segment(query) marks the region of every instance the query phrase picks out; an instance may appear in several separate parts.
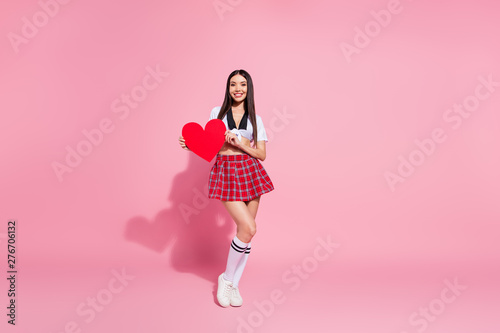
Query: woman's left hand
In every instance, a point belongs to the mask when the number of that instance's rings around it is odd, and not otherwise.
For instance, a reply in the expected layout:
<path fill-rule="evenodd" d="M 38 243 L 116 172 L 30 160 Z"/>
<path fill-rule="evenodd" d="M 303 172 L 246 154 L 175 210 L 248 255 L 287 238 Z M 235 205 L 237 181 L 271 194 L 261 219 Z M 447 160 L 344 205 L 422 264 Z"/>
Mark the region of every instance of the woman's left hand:
<path fill-rule="evenodd" d="M 225 141 L 236 147 L 239 147 L 241 144 L 240 140 L 238 139 L 237 135 L 228 130 L 226 130 L 225 135 Z"/>

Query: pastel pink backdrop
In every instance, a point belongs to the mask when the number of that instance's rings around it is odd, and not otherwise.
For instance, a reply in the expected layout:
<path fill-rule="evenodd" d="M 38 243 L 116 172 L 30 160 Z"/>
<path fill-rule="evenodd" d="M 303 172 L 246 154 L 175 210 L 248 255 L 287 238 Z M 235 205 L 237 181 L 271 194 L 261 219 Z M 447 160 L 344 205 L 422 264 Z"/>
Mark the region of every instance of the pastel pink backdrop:
<path fill-rule="evenodd" d="M 2 331 L 31 332 L 365 332 L 498 332 L 500 232 L 499 189 L 500 93 L 498 85 L 455 130 L 443 117 L 446 111 L 475 93 L 481 76 L 500 82 L 499 5 L 493 1 L 400 1 L 398 11 L 355 52 L 346 57 L 340 45 L 355 44 L 356 28 L 375 27 L 373 13 L 395 5 L 395 1 L 220 1 L 231 9 L 219 16 L 211 1 L 74 1 L 59 5 L 58 11 L 44 23 L 41 15 L 37 34 L 13 48 L 8 33 L 22 34 L 23 16 L 30 20 L 43 9 L 36 0 L 0 4 L 1 58 L 0 66 L 1 228 L 2 274 L 6 274 L 6 237 L 8 219 L 18 219 L 17 265 L 18 271 L 17 326 L 7 325 L 7 279 L 2 278 Z M 216 278 L 223 269 L 234 225 L 219 202 L 202 198 L 211 164 L 180 148 L 177 140 L 183 125 L 191 120 L 205 124 L 213 107 L 221 104 L 228 73 L 240 67 L 250 72 L 254 81 L 257 112 L 263 119 L 270 137 L 264 165 L 274 183 L 276 190 L 263 196 L 257 217 L 258 231 L 240 288 L 246 304 L 240 308 L 220 309 L 214 298 Z M 441 128 L 446 136 L 408 177 L 391 188 L 383 175 L 387 172 L 397 173 L 400 155 L 407 158 L 418 149 L 414 141 L 429 139 L 434 128 Z M 107 121 L 108 130 L 78 165 L 58 179 L 51 164 L 65 162 L 68 146 L 73 150 L 86 139 L 82 131 L 92 131 Z M 439 302 L 448 279 L 466 287 L 452 303 Z M 322 262 L 315 256 L 318 240 L 329 238 L 340 245 Z M 121 95 L 147 92 L 126 114 Z M 415 325 L 408 318 L 427 306 L 436 315 Z M 151 90 L 139 89 L 152 69 L 158 72 L 156 80 L 147 81 Z M 270 306 L 272 290 L 281 291 L 281 303 Z M 118 289 L 117 272 L 125 272 L 130 278 Z M 89 305 L 93 298 L 98 299 L 96 309 Z M 291 273 L 295 264 L 304 272 Z"/>

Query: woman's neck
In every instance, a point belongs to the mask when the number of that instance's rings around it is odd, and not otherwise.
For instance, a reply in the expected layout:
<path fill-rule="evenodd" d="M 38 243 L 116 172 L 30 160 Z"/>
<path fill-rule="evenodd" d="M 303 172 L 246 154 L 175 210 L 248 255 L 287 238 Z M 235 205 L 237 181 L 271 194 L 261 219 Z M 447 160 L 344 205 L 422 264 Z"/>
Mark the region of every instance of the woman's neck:
<path fill-rule="evenodd" d="M 240 101 L 242 102 L 233 102 L 232 107 L 233 110 L 241 110 L 243 113 L 245 109 L 244 108 L 244 101 Z"/>

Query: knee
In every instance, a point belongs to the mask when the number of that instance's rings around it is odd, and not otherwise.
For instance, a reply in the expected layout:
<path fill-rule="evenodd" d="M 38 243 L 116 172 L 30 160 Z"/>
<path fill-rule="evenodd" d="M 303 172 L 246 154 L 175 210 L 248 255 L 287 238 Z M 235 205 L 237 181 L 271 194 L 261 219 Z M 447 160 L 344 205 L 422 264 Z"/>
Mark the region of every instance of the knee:
<path fill-rule="evenodd" d="M 256 231 L 256 226 L 254 225 L 251 227 L 250 227 L 248 232 L 250 237 L 250 239 L 254 237 L 256 233 L 257 229 Z"/>
<path fill-rule="evenodd" d="M 241 238 L 239 237 L 242 242 L 249 243 L 255 235 L 256 233 L 256 228 L 255 224 L 253 225 L 247 225 L 243 228 L 239 234 L 240 234 Z"/>

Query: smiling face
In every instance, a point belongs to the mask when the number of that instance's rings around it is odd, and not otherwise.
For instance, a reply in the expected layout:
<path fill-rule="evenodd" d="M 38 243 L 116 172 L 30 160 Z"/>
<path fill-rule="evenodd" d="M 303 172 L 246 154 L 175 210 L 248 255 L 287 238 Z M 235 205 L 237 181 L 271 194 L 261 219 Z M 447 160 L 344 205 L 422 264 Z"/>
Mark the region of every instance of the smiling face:
<path fill-rule="evenodd" d="M 229 90 L 231 96 L 234 102 L 239 103 L 241 103 L 246 98 L 247 94 L 247 81 L 242 75 L 238 74 L 232 77 L 230 81 L 230 85 Z"/>

